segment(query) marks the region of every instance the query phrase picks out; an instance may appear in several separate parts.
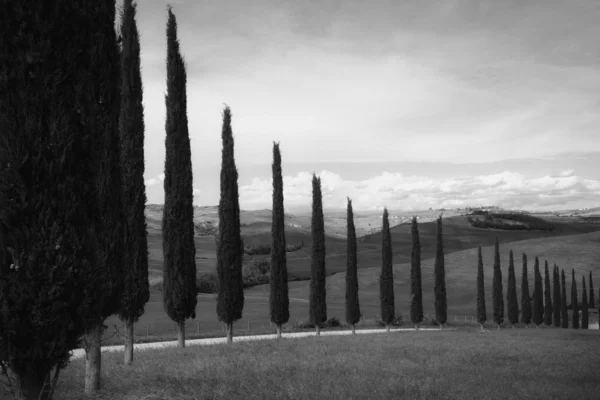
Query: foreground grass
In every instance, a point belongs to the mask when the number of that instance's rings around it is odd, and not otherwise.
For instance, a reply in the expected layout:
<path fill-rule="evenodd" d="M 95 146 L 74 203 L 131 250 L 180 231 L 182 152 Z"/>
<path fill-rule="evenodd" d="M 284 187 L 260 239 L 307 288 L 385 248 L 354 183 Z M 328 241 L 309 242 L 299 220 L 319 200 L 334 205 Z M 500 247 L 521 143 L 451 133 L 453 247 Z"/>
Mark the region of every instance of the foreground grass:
<path fill-rule="evenodd" d="M 600 387 L 595 368 L 600 362 L 600 336 L 597 331 L 578 331 L 554 329 L 529 329 L 492 331 L 482 334 L 474 330 L 450 332 L 416 332 L 298 339 L 292 340 L 240 343 L 138 352 L 133 367 L 123 366 L 121 353 L 103 355 L 103 388 L 96 398 L 109 399 L 302 399 L 322 398 L 335 399 L 384 399 L 399 398 L 422 399 L 599 399 Z M 78 360 L 69 365 L 62 375 L 57 388 L 56 399 L 83 399 L 84 361 Z"/>

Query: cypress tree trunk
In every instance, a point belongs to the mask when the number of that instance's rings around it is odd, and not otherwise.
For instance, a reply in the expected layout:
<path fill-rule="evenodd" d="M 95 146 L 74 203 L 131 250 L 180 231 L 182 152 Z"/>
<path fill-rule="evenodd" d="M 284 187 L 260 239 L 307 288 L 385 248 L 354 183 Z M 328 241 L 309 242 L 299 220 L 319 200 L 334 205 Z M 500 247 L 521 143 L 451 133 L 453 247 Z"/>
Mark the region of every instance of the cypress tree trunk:
<path fill-rule="evenodd" d="M 227 342 L 228 344 L 232 344 L 233 342 L 233 322 L 231 322 L 226 324 L 227 336 Z"/>
<path fill-rule="evenodd" d="M 483 325 L 487 320 L 487 316 L 485 300 L 484 274 L 481 245 L 478 248 L 478 256 L 477 279 L 477 321 L 480 325 L 483 332 Z"/>
<path fill-rule="evenodd" d="M 579 313 L 578 300 L 576 284 L 575 278 L 574 269 L 572 269 L 572 279 L 571 294 L 572 316 L 572 329 L 579 329 Z"/>
<path fill-rule="evenodd" d="M 316 336 L 320 336 L 320 324 L 316 324 L 315 326 L 316 332 Z"/>
<path fill-rule="evenodd" d="M 178 342 L 177 347 L 184 348 L 185 346 L 186 335 L 185 328 L 185 321 L 180 321 L 177 325 L 178 329 L 177 334 L 177 340 Z"/>
<path fill-rule="evenodd" d="M 423 320 L 422 288 L 421 279 L 421 264 L 420 243 L 417 220 L 416 217 L 412 217 L 411 234 L 412 241 L 411 264 L 411 310 L 410 308 L 411 321 L 415 326 L 418 331 L 418 326 Z"/>
<path fill-rule="evenodd" d="M 312 243 L 311 262 L 311 275 L 309 305 L 309 314 L 310 322 L 315 324 L 317 335 L 320 335 L 320 325 L 327 320 L 326 295 L 326 289 L 325 282 L 326 278 L 325 263 L 325 247 L 324 220 L 322 204 L 321 183 L 320 179 L 313 173 L 312 185 L 313 193 L 313 206 L 311 222 Z"/>
<path fill-rule="evenodd" d="M 389 226 L 389 218 L 387 208 L 384 208 L 382 220 L 382 266 L 380 278 L 380 303 L 381 319 L 386 325 L 386 331 L 389 332 L 391 323 L 392 323 L 395 317 L 394 277 L 393 272 L 391 237 Z"/>
<path fill-rule="evenodd" d="M 515 275 L 513 253 L 510 249 L 509 258 L 508 285 L 507 294 L 508 319 L 514 330 L 514 326 L 518 321 L 519 314 L 518 303 L 516 285 L 516 279 Z"/>
<path fill-rule="evenodd" d="M 581 329 L 588 329 L 589 322 L 588 305 L 587 292 L 585 280 L 585 276 L 583 276 L 582 279 L 582 300 L 581 304 L 582 314 L 581 325 Z"/>
<path fill-rule="evenodd" d="M 289 307 L 288 284 L 286 249 L 286 240 L 285 235 L 283 186 L 280 149 L 278 143 L 273 143 L 273 155 L 272 172 L 273 186 L 272 205 L 272 226 L 271 231 L 272 235 L 271 256 L 270 285 L 270 310 L 271 322 L 277 325 L 277 338 L 281 339 L 281 325 L 289 321 Z"/>
<path fill-rule="evenodd" d="M 355 228 L 353 217 L 352 201 L 348 198 L 347 201 L 347 255 L 346 278 L 346 320 L 348 324 L 352 325 L 353 333 L 354 335 L 354 328 L 356 323 L 359 322 L 361 316 L 360 311 L 358 292 L 357 263 L 357 248 Z"/>
<path fill-rule="evenodd" d="M 177 37 L 177 23 L 171 8 L 168 8 L 167 37 L 167 93 L 165 97 L 166 107 L 166 137 L 165 144 L 166 150 L 164 186 L 165 198 L 162 223 L 164 264 L 163 271 L 163 304 L 168 316 L 179 326 L 178 343 L 182 345 L 180 341 L 186 338 L 181 329 L 187 318 L 195 318 L 195 310 L 197 302 L 194 230 L 193 215 L 193 180 L 190 142 L 188 129 L 186 88 L 187 80 L 185 67 Z"/>
<path fill-rule="evenodd" d="M 569 328 L 569 322 L 567 305 L 566 284 L 564 269 L 561 272 L 561 327 L 565 329 Z"/>
<path fill-rule="evenodd" d="M 594 308 L 595 306 L 594 290 L 592 277 L 592 273 L 590 270 L 589 275 L 589 294 L 590 292 L 589 301 L 589 308 Z"/>
<path fill-rule="evenodd" d="M 440 325 L 440 329 L 442 329 L 447 320 L 447 305 L 446 294 L 445 273 L 444 250 L 443 245 L 442 222 L 442 215 L 440 215 L 437 220 L 437 241 L 436 256 L 434 268 L 435 280 L 435 308 L 436 320 Z"/>
<path fill-rule="evenodd" d="M 102 327 L 98 324 L 94 324 L 85 336 L 86 342 L 86 359 L 85 382 L 84 390 L 87 395 L 91 394 L 100 389 L 101 359 L 101 339 Z"/>
<path fill-rule="evenodd" d="M 356 334 L 355 330 L 356 324 L 352 324 L 352 334 L 354 335 Z"/>
<path fill-rule="evenodd" d="M 531 299 L 529 291 L 528 278 L 527 261 L 527 257 L 525 253 L 523 253 L 522 258 L 522 274 L 521 297 L 521 322 L 528 326 L 531 322 L 532 311 L 531 308 Z"/>
<path fill-rule="evenodd" d="M 552 326 L 553 309 L 549 274 L 548 263 L 549 262 L 545 261 L 545 268 L 544 285 L 545 289 L 544 294 L 544 298 L 545 302 L 544 307 L 544 322 L 546 326 Z"/>
<path fill-rule="evenodd" d="M 147 229 L 145 215 L 146 197 L 144 175 L 144 130 L 143 89 L 140 68 L 140 41 L 135 19 L 136 7 L 131 0 L 124 0 L 121 27 L 122 43 L 120 80 L 122 97 L 119 123 L 122 160 L 122 186 L 124 217 L 124 246 L 123 250 L 124 288 L 120 301 L 119 317 L 125 324 L 124 364 L 129 366 L 133 361 L 134 335 L 134 325 L 144 312 L 144 307 L 149 298 Z"/>
<path fill-rule="evenodd" d="M 498 237 L 496 237 L 495 248 L 494 262 L 493 287 L 493 294 L 492 292 L 494 322 L 498 325 L 498 329 L 499 329 L 504 320 L 504 303 L 503 294 L 502 275 L 500 265 L 499 244 Z"/>
<path fill-rule="evenodd" d="M 542 280 L 541 275 L 539 269 L 539 261 L 538 257 L 535 258 L 534 273 L 534 288 L 533 299 L 532 320 L 536 327 L 540 325 L 543 321 L 543 291 Z"/>
<path fill-rule="evenodd" d="M 559 276 L 558 267 L 554 264 L 553 273 L 553 306 L 554 316 L 553 314 L 554 327 L 561 327 L 561 297 L 560 280 Z"/>

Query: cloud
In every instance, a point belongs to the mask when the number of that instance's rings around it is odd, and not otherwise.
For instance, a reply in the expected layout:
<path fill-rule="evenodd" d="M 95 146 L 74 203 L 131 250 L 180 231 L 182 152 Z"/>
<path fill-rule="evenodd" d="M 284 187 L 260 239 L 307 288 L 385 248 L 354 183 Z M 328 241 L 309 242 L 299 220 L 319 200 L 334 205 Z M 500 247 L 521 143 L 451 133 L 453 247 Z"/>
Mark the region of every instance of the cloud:
<path fill-rule="evenodd" d="M 157 176 L 153 178 L 150 178 L 145 180 L 145 184 L 146 186 L 150 186 L 158 184 L 163 182 L 165 177 L 164 173 L 162 173 Z"/>
<path fill-rule="evenodd" d="M 354 208 L 358 210 L 367 210 L 380 209 L 385 206 L 392 209 L 417 210 L 431 208 L 450 208 L 495 205 L 511 208 L 538 209 L 563 208 L 569 206 L 575 207 L 583 202 L 596 205 L 600 196 L 600 181 L 583 178 L 574 174 L 573 170 L 562 171 L 556 175 L 549 175 L 532 178 L 526 178 L 523 174 L 507 171 L 496 174 L 447 178 L 431 178 L 424 176 L 407 176 L 400 173 L 385 173 L 363 180 L 348 180 L 336 173 L 324 170 L 319 173 L 322 182 L 323 204 L 325 208 L 345 208 L 347 195 L 352 199 Z M 284 200 L 287 207 L 310 207 L 312 199 L 312 174 L 308 172 L 301 172 L 294 176 L 284 176 Z M 260 179 L 255 177 L 249 185 L 240 186 L 240 206 L 245 209 L 256 209 L 268 207 L 271 202 L 272 188 L 271 179 Z"/>

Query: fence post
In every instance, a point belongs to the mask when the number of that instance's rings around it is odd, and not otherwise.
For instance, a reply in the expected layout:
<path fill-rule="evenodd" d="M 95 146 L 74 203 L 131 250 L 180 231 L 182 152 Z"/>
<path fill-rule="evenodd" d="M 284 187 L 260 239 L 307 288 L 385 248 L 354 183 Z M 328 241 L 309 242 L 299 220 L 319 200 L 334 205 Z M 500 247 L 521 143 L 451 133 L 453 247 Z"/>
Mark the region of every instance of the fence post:
<path fill-rule="evenodd" d="M 149 324 L 147 324 L 146 329 L 147 327 L 146 332 L 146 338 L 150 337 L 149 336 Z"/>
<path fill-rule="evenodd" d="M 248 321 L 248 325 L 247 329 L 248 335 L 250 332 L 250 322 L 248 319 L 247 323 Z"/>

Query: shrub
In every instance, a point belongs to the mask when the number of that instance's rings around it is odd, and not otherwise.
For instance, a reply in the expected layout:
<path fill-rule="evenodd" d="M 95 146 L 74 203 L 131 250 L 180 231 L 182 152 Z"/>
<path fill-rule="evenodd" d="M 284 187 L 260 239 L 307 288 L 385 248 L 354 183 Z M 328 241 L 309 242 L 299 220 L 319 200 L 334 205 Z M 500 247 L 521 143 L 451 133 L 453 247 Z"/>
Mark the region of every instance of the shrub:
<path fill-rule="evenodd" d="M 196 277 L 196 281 L 197 293 L 204 293 L 213 294 L 218 292 L 218 276 L 214 273 L 204 273 Z"/>

